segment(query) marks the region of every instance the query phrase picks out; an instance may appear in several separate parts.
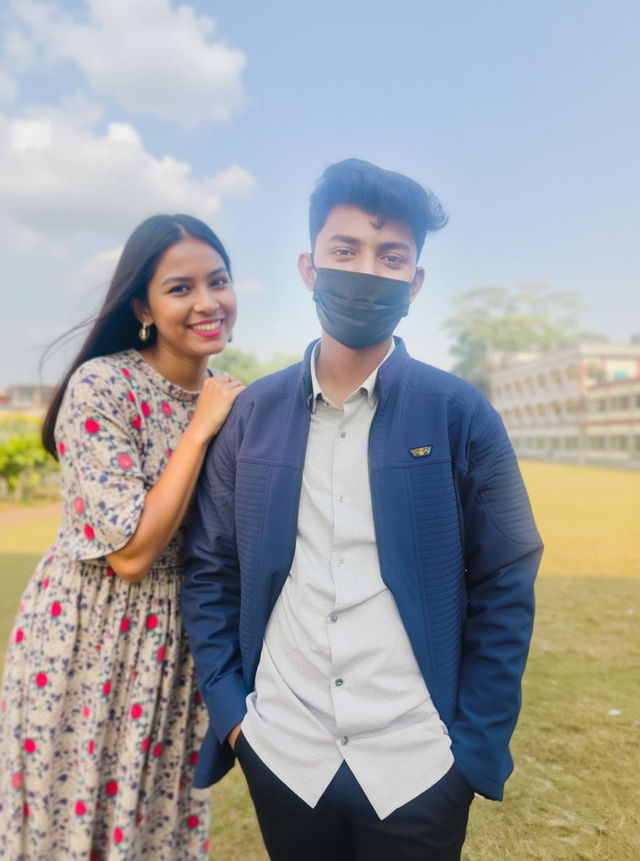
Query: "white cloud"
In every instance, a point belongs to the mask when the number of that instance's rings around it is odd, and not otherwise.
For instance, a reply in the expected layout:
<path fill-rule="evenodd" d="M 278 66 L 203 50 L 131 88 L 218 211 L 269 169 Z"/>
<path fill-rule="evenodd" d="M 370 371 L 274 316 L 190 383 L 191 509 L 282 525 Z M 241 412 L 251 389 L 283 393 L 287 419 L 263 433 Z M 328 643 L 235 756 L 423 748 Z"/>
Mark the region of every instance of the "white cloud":
<path fill-rule="evenodd" d="M 198 123 L 227 121 L 242 108 L 244 97 L 241 78 L 246 59 L 240 50 L 227 47 L 221 40 L 214 41 L 215 23 L 211 17 L 197 14 L 190 6 L 182 5 L 174 8 L 169 0 L 85 0 L 86 14 L 82 20 L 43 0 L 14 0 L 12 10 L 22 29 L 7 37 L 7 47 L 25 63 L 31 44 L 39 62 L 70 62 L 78 68 L 95 92 L 112 98 L 125 109 L 193 126 Z"/>
<path fill-rule="evenodd" d="M 36 151 L 44 150 L 50 147 L 52 143 L 52 131 L 51 124 L 45 120 L 29 119 L 15 119 L 8 127 L 9 148 L 17 152 Z"/>
<path fill-rule="evenodd" d="M 80 289 L 85 290 L 93 288 L 103 288 L 110 282 L 123 249 L 123 245 L 98 252 L 86 261 L 79 269 L 77 275 L 77 284 L 73 284 L 73 290 Z"/>
<path fill-rule="evenodd" d="M 168 155 L 157 157 L 147 151 L 137 130 L 129 124 L 111 122 L 104 133 L 85 127 L 61 113 L 43 112 L 15 118 L 0 116 L 0 223 L 19 248 L 45 247 L 52 251 L 69 245 L 81 234 L 94 233 L 119 239 L 137 222 L 155 212 L 185 211 L 211 222 L 218 219 L 224 199 L 244 194 L 252 187 L 253 179 L 245 170 L 235 166 L 202 180 L 193 176 L 190 164 Z"/>
<path fill-rule="evenodd" d="M 251 174 L 246 170 L 236 165 L 233 165 L 211 178 L 208 182 L 208 187 L 212 192 L 223 195 L 243 196 L 251 192 L 255 185 L 255 181 Z"/>

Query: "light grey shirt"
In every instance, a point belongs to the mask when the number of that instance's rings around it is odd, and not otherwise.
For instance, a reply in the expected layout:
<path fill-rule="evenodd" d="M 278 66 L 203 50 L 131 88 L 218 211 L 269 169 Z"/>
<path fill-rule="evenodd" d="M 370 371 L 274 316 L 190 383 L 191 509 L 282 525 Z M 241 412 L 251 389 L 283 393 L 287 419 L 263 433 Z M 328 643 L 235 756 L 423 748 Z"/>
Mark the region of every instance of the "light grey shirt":
<path fill-rule="evenodd" d="M 377 406 L 375 387 L 378 368 L 337 408 L 323 394 L 315 374 L 315 354 L 311 359 L 314 400 L 303 472 L 295 553 L 291 570 L 268 622 L 253 692 L 247 698 L 248 710 L 242 725 L 244 736 L 266 766 L 308 805 L 315 806 L 344 759 L 381 819 L 429 788 L 446 773 L 453 762 L 448 734 L 433 704 L 418 667 L 394 599 L 381 577 L 375 534 L 368 471 L 368 435 Z"/>

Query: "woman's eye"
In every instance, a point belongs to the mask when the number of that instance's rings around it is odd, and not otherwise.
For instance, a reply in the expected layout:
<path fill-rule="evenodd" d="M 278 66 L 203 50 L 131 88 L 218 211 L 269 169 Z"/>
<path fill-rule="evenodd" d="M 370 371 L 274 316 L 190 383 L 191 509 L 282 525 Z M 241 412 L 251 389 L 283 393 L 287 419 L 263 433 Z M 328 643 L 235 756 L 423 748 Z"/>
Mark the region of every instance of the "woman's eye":
<path fill-rule="evenodd" d="M 169 291 L 169 293 L 177 293 L 179 294 L 188 291 L 189 287 L 185 284 L 177 284 L 173 285 Z"/>
<path fill-rule="evenodd" d="M 210 286 L 217 289 L 222 289 L 229 285 L 229 279 L 223 276 L 224 277 L 217 278 L 211 282 Z"/>

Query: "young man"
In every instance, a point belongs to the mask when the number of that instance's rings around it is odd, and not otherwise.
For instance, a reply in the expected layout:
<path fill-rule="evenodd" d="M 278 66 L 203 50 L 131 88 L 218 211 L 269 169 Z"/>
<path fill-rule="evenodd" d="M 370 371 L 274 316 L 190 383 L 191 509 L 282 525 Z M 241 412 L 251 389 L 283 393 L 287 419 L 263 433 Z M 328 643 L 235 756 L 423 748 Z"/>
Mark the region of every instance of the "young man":
<path fill-rule="evenodd" d="M 542 549 L 515 458 L 499 417 L 475 388 L 451 375 L 411 359 L 393 331 L 422 286 L 424 271 L 416 265 L 426 234 L 447 222 L 438 201 L 411 179 L 354 159 L 327 168 L 310 200 L 311 253 L 301 255 L 298 269 L 315 302 L 323 333 L 299 364 L 252 384 L 241 396 L 206 458 L 187 548 L 182 608 L 211 725 L 196 767 L 196 784 L 204 787 L 223 776 L 237 756 L 246 776 L 270 858 L 280 861 L 459 859 L 473 792 L 499 800 L 512 766 L 508 745 L 520 706 L 520 685 L 532 629 L 533 587 Z"/>

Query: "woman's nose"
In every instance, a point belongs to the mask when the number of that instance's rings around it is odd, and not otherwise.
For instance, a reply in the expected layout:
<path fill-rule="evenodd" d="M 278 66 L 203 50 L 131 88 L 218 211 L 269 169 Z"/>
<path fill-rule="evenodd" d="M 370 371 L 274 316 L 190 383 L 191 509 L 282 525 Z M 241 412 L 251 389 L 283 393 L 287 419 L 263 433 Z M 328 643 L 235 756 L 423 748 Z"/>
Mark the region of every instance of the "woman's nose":
<path fill-rule="evenodd" d="M 205 286 L 198 288 L 194 297 L 194 310 L 200 312 L 207 312 L 218 309 L 221 306 L 214 292 L 206 284 Z"/>

